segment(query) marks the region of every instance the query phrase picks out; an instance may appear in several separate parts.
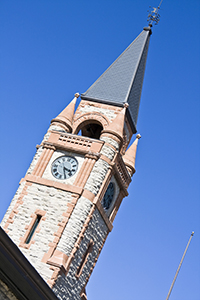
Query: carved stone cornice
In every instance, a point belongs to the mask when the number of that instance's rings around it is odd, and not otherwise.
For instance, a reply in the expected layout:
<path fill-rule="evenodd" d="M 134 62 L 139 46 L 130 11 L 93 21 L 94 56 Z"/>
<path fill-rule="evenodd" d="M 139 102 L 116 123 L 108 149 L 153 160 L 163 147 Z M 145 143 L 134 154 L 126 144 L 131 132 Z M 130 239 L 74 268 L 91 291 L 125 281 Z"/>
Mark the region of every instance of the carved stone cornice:
<path fill-rule="evenodd" d="M 56 147 L 53 149 L 60 149 L 68 151 L 73 151 L 77 153 L 86 154 L 90 152 L 91 153 L 95 153 L 94 155 L 98 155 L 96 153 L 99 153 L 104 143 L 103 141 L 98 140 L 72 134 L 59 132 L 60 131 L 51 131 L 48 140 L 44 142 L 39 146 L 41 146 L 48 147 L 46 146 Z"/>

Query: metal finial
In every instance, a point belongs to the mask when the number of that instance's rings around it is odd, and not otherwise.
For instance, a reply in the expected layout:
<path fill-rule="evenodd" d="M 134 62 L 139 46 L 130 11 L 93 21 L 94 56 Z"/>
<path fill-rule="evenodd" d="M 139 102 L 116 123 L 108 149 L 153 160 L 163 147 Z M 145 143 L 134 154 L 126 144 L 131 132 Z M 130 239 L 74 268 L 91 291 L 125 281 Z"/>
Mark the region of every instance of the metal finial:
<path fill-rule="evenodd" d="M 77 98 L 81 95 L 77 92 L 77 94 L 76 92 L 74 96 Z"/>
<path fill-rule="evenodd" d="M 160 17 L 159 13 L 158 13 L 163 0 L 161 0 L 161 1 L 158 7 L 157 8 L 149 6 L 151 7 L 149 8 L 154 10 L 150 10 L 147 12 L 149 12 L 147 20 L 148 21 L 148 25 L 151 27 L 152 27 L 154 22 L 156 26 L 157 25 L 160 19 Z"/>

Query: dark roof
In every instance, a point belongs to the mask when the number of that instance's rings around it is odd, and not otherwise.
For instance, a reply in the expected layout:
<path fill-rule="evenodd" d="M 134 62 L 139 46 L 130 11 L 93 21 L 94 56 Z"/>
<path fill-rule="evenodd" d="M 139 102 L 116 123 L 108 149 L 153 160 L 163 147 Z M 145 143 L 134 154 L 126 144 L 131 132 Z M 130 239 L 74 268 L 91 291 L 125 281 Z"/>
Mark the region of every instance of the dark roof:
<path fill-rule="evenodd" d="M 150 27 L 144 29 L 141 33 L 129 46 L 114 62 L 94 83 L 85 93 L 81 94 L 82 99 L 94 101 L 113 105 L 122 106 L 127 101 L 129 105 L 128 111 L 128 115 L 132 126 L 133 131 L 136 132 L 136 127 L 141 93 L 146 61 L 151 30 Z"/>
<path fill-rule="evenodd" d="M 10 289 L 18 300 L 54 300 L 58 299 L 51 289 L 25 257 L 16 245 L 12 241 L 4 231 L 0 226 L 0 278 Z"/>

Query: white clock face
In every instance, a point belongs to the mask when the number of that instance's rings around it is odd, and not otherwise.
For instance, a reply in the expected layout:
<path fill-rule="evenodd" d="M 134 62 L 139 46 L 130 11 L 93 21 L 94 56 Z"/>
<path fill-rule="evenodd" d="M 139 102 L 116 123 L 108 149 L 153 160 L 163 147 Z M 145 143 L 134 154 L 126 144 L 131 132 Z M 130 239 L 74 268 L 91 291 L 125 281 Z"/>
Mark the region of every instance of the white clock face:
<path fill-rule="evenodd" d="M 78 162 L 74 157 L 70 156 L 62 156 L 58 158 L 52 163 L 51 171 L 54 177 L 61 180 L 64 180 L 69 178 L 75 174 L 78 168 Z"/>

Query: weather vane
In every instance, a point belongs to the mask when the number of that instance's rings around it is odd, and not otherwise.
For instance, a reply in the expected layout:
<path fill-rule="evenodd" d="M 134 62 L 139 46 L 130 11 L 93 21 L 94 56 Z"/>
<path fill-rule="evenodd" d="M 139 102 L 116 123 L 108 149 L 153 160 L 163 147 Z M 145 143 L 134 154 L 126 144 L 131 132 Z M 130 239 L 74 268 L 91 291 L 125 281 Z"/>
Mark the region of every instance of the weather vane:
<path fill-rule="evenodd" d="M 153 10 L 149 11 L 147 12 L 149 12 L 147 20 L 150 23 L 148 24 L 151 28 L 152 27 L 154 22 L 155 22 L 155 25 L 157 25 L 160 19 L 160 17 L 159 13 L 158 13 L 163 0 L 161 0 L 161 1 L 158 7 L 157 8 L 153 7 L 152 6 Z"/>

